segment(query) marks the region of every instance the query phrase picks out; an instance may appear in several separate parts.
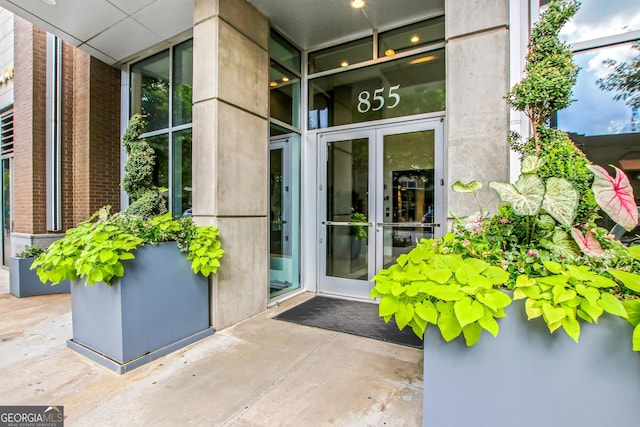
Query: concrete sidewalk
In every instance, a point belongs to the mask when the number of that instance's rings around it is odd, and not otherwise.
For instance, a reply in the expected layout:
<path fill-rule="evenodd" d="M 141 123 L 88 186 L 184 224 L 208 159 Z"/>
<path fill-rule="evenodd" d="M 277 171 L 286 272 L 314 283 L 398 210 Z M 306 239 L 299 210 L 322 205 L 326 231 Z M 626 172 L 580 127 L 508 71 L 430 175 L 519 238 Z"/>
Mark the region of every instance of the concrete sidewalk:
<path fill-rule="evenodd" d="M 420 426 L 422 422 L 422 350 L 289 323 L 272 319 L 274 315 L 309 298 L 312 294 L 303 294 L 241 323 L 121 376 L 114 373 L 69 350 L 65 344 L 72 334 L 69 295 L 53 295 L 18 299 L 8 293 L 8 272 L 0 269 L 0 405 L 63 405 L 67 426 L 305 426 Z"/>

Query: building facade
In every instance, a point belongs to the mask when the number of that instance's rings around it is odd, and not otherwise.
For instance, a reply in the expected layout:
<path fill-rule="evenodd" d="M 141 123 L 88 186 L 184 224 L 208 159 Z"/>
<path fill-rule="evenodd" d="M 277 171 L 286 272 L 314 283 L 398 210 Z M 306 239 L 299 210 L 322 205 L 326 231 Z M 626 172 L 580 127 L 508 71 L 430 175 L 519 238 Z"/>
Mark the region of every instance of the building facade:
<path fill-rule="evenodd" d="M 328 2 L 265 0 L 199 0 L 178 6 L 162 0 L 97 0 L 51 5 L 38 2 L 26 9 L 12 0 L 0 0 L 0 5 L 22 17 L 14 18 L 13 99 L 5 105 L 12 105 L 14 128 L 10 222 L 5 233 L 13 252 L 23 244 L 51 240 L 104 205 L 123 206 L 128 202 L 118 187 L 124 158 L 118 139 L 132 113 L 142 113 L 148 121 L 143 136 L 156 151 L 155 184 L 169 188 L 167 202 L 174 215 L 191 214 L 198 223 L 218 225 L 226 252 L 222 268 L 211 279 L 211 324 L 219 330 L 249 317 L 302 290 L 367 299 L 374 273 L 411 249 L 420 237 L 439 236 L 446 232 L 452 214 L 467 215 L 476 210 L 464 197 L 449 190 L 453 181 L 504 181 L 518 174 L 518 159 L 510 152 L 507 137 L 510 130 L 528 136 L 528 121 L 508 108 L 503 96 L 522 75 L 529 27 L 546 2 L 515 0 L 467 2 L 460 0 L 369 2 L 358 10 L 346 0 Z M 585 50 L 617 43 L 627 47 L 640 38 L 635 20 L 606 43 L 594 35 Z M 489 206 L 498 201 L 491 190 L 481 191 L 480 202 Z M 614 12 L 627 13 L 631 1 L 622 1 Z M 629 145 L 639 147 L 636 130 L 627 137 Z M 597 1 L 583 0 L 585 10 L 592 11 Z M 80 23 L 63 19 L 69 14 L 83 17 Z M 559 113 L 558 127 L 568 116 Z M 628 152 L 619 159 L 634 160 Z"/>

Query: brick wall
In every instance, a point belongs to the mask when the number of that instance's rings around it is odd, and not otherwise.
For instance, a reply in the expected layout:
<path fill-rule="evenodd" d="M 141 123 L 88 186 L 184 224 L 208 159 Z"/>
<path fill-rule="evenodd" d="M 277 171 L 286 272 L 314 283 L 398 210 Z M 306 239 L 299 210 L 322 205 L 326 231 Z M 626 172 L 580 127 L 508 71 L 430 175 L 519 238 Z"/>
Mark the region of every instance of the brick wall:
<path fill-rule="evenodd" d="M 120 71 L 67 44 L 63 44 L 61 149 L 62 153 L 62 210 L 63 230 L 67 229 L 84 220 L 100 207 L 110 204 L 116 212 L 120 207 Z M 46 33 L 21 18 L 16 17 L 14 62 L 15 66 L 14 95 L 14 202 L 13 206 L 14 232 L 30 234 L 47 234 L 46 219 Z"/>
<path fill-rule="evenodd" d="M 75 49 L 74 89 L 74 117 L 73 172 L 74 188 L 73 203 L 74 207 L 73 216 L 75 224 L 81 221 L 103 206 L 111 204 L 113 213 L 120 209 L 120 71 L 83 52 Z"/>
<path fill-rule="evenodd" d="M 45 107 L 46 89 L 46 33 L 19 17 L 15 17 L 14 50 L 14 65 L 15 69 L 14 86 L 14 158 L 13 169 L 14 177 L 13 186 L 14 198 L 13 202 L 14 231 L 21 233 L 46 233 L 46 179 L 45 175 L 46 149 Z"/>

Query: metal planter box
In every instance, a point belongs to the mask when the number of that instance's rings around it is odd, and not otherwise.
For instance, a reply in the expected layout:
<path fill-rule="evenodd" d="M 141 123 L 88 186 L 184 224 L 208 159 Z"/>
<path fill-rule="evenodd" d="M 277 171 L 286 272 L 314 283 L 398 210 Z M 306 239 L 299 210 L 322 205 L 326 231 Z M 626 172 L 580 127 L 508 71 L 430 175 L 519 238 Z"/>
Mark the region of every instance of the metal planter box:
<path fill-rule="evenodd" d="M 73 339 L 68 341 L 68 347 L 121 374 L 209 335 L 215 331 L 210 327 L 209 312 L 209 287 L 207 278 L 194 274 L 185 255 L 179 251 L 174 241 L 157 245 L 147 245 L 136 250 L 135 259 L 123 261 L 125 276 L 108 286 L 103 283 L 85 286 L 83 280 L 72 281 L 71 288 Z"/>
<path fill-rule="evenodd" d="M 10 289 L 10 293 L 19 298 L 32 296 L 68 293 L 70 292 L 70 281 L 66 280 L 56 285 L 51 285 L 50 281 L 44 285 L 40 280 L 35 270 L 29 270 L 35 258 L 34 257 L 24 258 L 19 258 L 11 256 L 9 262 Z"/>
<path fill-rule="evenodd" d="M 624 320 L 604 313 L 597 325 L 581 323 L 581 333 L 578 345 L 560 330 L 551 335 L 542 319 L 527 321 L 523 301 L 514 301 L 507 309 L 507 318 L 499 319 L 500 331 L 496 339 L 484 331 L 478 344 L 468 349 L 461 337 L 449 343 L 445 343 L 436 327 L 430 326 L 425 336 L 424 351 L 424 393 L 423 426 L 486 426 L 505 427 L 574 426 L 589 427 L 638 425 L 640 415 L 637 404 L 640 400 L 640 354 L 632 351 L 631 339 L 633 327 Z"/>

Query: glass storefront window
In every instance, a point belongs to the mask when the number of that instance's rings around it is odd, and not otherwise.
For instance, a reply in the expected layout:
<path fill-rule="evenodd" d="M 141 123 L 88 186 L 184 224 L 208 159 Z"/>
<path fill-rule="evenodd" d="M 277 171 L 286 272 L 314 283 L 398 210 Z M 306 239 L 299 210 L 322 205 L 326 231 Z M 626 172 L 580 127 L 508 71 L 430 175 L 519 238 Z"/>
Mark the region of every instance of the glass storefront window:
<path fill-rule="evenodd" d="M 269 45 L 269 53 L 271 58 L 277 61 L 281 64 L 284 65 L 292 70 L 299 72 L 301 71 L 301 56 L 300 51 L 278 34 L 272 30 Z"/>
<path fill-rule="evenodd" d="M 141 113 L 145 118 L 147 124 L 140 138 L 146 140 L 154 150 L 156 157 L 156 164 L 153 174 L 153 185 L 169 189 L 164 194 L 167 199 L 167 207 L 177 218 L 191 207 L 192 164 L 191 143 L 193 64 L 193 40 L 188 40 L 130 66 L 130 115 Z"/>
<path fill-rule="evenodd" d="M 174 190 L 172 211 L 176 216 L 183 213 L 192 207 L 192 132 L 190 128 L 173 134 L 173 186 Z"/>
<path fill-rule="evenodd" d="M 636 79 L 625 80 L 625 70 L 632 73 L 633 67 L 637 70 L 640 65 L 640 43 L 634 45 L 626 44 L 574 54 L 574 59 L 580 68 L 577 83 L 572 93 L 576 101 L 567 108 L 557 113 L 557 127 L 568 133 L 570 137 L 592 162 L 606 168 L 613 164 L 626 172 L 633 186 L 637 204 L 640 205 L 640 107 L 640 88 Z M 626 81 L 622 86 L 607 84 L 607 82 L 619 82 Z M 603 220 L 603 226 L 610 228 L 614 225 Z"/>
<path fill-rule="evenodd" d="M 309 74 L 335 69 L 339 69 L 354 64 L 373 59 L 373 39 L 369 36 L 368 38 L 357 40 L 329 48 L 313 52 L 309 54 Z"/>
<path fill-rule="evenodd" d="M 193 43 L 191 39 L 174 48 L 174 63 L 173 86 L 173 125 L 175 126 L 192 122 L 192 88 L 193 84 L 192 79 L 193 73 L 192 69 L 193 61 Z"/>
<path fill-rule="evenodd" d="M 308 126 L 310 130 L 354 123 L 440 111 L 445 110 L 445 50 L 440 49 L 351 71 L 309 80 L 309 101 Z"/>
<path fill-rule="evenodd" d="M 131 66 L 131 114 L 139 113 L 146 117 L 146 124 L 145 131 L 152 131 L 169 127 L 169 51 L 167 50 L 137 63 Z"/>
<path fill-rule="evenodd" d="M 295 75 L 272 61 L 270 69 L 270 113 L 271 117 L 291 125 L 295 127 L 299 127 L 300 84 L 300 79 Z"/>
<path fill-rule="evenodd" d="M 637 0 L 610 0 L 606 1 L 598 0 L 582 0 L 580 8 L 578 12 L 563 28 L 560 34 L 560 38 L 564 41 L 571 43 L 579 42 L 640 30 L 640 10 Z M 543 1 L 543 4 L 548 3 Z"/>
<path fill-rule="evenodd" d="M 433 19 L 382 33 L 379 36 L 379 46 L 378 51 L 380 57 L 385 56 L 389 56 L 436 42 L 444 42 L 445 34 L 445 24 L 444 17 L 439 17 Z"/>

